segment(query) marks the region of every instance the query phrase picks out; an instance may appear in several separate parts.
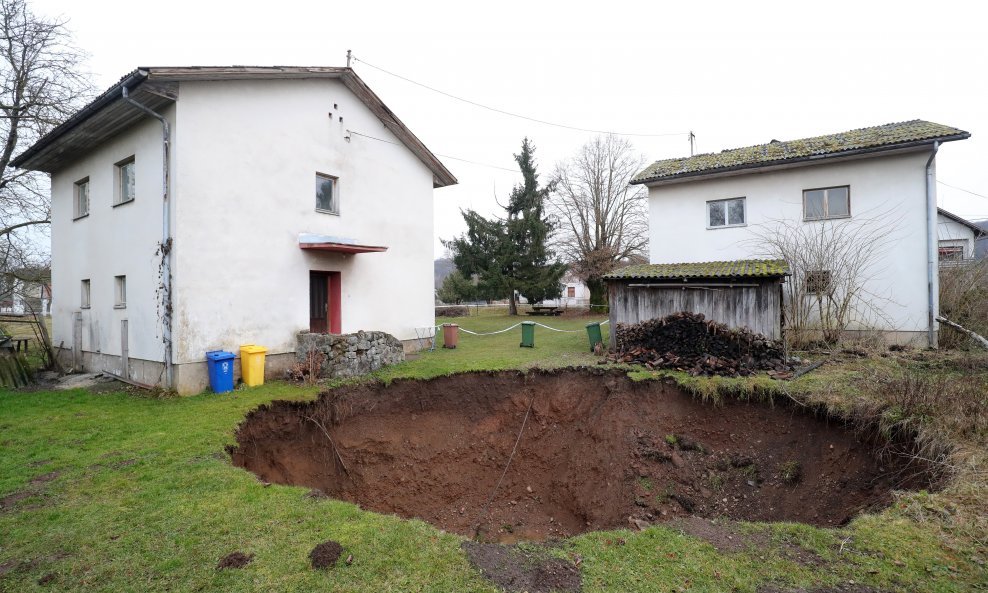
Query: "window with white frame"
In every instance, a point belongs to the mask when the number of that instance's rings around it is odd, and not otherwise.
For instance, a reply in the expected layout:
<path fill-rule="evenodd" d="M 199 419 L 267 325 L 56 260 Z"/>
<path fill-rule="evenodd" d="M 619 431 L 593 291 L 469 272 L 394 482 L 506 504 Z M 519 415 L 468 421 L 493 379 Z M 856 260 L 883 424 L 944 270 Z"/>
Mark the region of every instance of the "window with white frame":
<path fill-rule="evenodd" d="M 126 306 L 127 297 L 126 276 L 124 275 L 115 276 L 115 299 L 114 308 L 125 308 Z"/>
<path fill-rule="evenodd" d="M 89 178 L 87 177 L 74 183 L 74 194 L 73 198 L 74 210 L 74 219 L 85 217 L 89 214 L 89 206 L 90 202 L 89 198 L 90 188 Z"/>
<path fill-rule="evenodd" d="M 114 206 L 130 202 L 136 198 L 135 156 L 132 156 L 115 164 L 115 170 Z"/>
<path fill-rule="evenodd" d="M 942 240 L 938 242 L 938 253 L 940 262 L 962 262 L 965 258 L 965 242 L 954 240 Z"/>
<path fill-rule="evenodd" d="M 81 293 L 80 308 L 86 309 L 90 308 L 91 304 L 91 283 L 90 279 L 83 279 L 81 282 Z"/>
<path fill-rule="evenodd" d="M 837 187 L 803 190 L 803 204 L 804 220 L 821 220 L 839 218 L 846 218 L 850 216 L 849 193 L 849 186 L 841 186 Z"/>
<path fill-rule="evenodd" d="M 338 182 L 338 178 L 326 174 L 316 173 L 316 210 L 322 212 L 334 214 L 339 214 Z"/>
<path fill-rule="evenodd" d="M 707 201 L 707 224 L 708 228 L 717 228 L 738 226 L 742 226 L 746 224 L 746 199 L 742 197 L 728 199 Z"/>

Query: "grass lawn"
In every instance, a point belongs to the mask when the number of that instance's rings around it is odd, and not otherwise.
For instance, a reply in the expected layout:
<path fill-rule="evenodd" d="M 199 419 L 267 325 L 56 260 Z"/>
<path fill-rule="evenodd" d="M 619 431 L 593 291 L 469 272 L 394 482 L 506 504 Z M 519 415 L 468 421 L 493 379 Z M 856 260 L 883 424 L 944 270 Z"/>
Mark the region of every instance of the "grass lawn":
<path fill-rule="evenodd" d="M 224 395 L 155 399 L 133 392 L 0 392 L 0 523 L 0 591 L 498 591 L 468 564 L 459 536 L 442 533 L 426 523 L 366 512 L 351 504 L 307 497 L 305 488 L 261 484 L 252 474 L 230 465 L 224 446 L 233 443 L 233 431 L 249 410 L 274 399 L 313 399 L 319 388 L 277 382 Z M 949 438 L 958 446 L 950 459 L 956 475 L 944 492 L 903 494 L 889 510 L 861 517 L 841 529 L 821 529 L 795 524 L 742 524 L 740 530 L 765 532 L 770 545 L 722 554 L 707 543 L 667 527 L 585 534 L 550 550 L 551 554 L 581 561 L 584 591 L 756 591 L 769 583 L 781 590 L 859 583 L 885 591 L 973 591 L 986 586 L 985 433 L 981 415 L 976 420 L 939 416 L 937 411 L 899 402 L 898 412 L 870 405 L 892 381 L 909 381 L 912 372 L 928 381 L 972 380 L 975 405 L 988 389 L 984 359 L 970 363 L 919 357 L 844 358 L 783 387 L 768 380 L 709 380 L 670 375 L 698 394 L 714 398 L 738 395 L 783 398 L 788 395 L 848 412 L 873 410 L 890 426 L 915 426 L 934 443 Z M 589 318 L 535 318 L 538 322 L 575 333 L 560 333 L 537 327 L 535 349 L 519 348 L 520 329 L 487 337 L 462 335 L 457 350 L 439 349 L 378 373 L 378 378 L 429 377 L 461 371 L 594 364 L 584 328 Z M 329 539 L 341 542 L 354 561 L 326 572 L 309 569 L 308 554 L 314 545 Z M 522 320 L 501 315 L 452 320 L 477 333 L 498 330 Z M 219 559 L 235 550 L 256 555 L 246 569 L 216 570 Z M 787 552 L 795 545 L 816 556 L 815 562 L 801 562 Z"/>

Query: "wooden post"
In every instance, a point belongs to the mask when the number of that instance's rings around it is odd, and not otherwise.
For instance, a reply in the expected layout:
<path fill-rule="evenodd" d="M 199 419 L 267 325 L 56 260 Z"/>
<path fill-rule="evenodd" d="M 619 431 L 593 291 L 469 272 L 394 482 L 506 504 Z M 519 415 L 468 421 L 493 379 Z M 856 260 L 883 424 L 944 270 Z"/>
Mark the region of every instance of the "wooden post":
<path fill-rule="evenodd" d="M 121 330 L 121 373 L 124 378 L 130 379 L 129 357 L 128 334 L 128 320 L 124 318 L 121 322 L 120 332 Z"/>
<path fill-rule="evenodd" d="M 81 370 L 82 366 L 82 315 L 81 311 L 74 312 L 73 335 L 73 368 L 76 370 Z"/>

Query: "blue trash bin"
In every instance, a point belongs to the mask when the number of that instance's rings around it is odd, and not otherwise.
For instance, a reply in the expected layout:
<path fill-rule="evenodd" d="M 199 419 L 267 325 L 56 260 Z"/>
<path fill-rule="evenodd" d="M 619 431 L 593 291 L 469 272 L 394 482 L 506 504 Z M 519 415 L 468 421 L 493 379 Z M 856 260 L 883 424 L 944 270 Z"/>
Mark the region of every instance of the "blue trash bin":
<path fill-rule="evenodd" d="M 216 393 L 223 393 L 232 391 L 234 386 L 234 364 L 235 354 L 224 351 L 208 351 L 206 355 L 209 380 L 212 391 Z"/>

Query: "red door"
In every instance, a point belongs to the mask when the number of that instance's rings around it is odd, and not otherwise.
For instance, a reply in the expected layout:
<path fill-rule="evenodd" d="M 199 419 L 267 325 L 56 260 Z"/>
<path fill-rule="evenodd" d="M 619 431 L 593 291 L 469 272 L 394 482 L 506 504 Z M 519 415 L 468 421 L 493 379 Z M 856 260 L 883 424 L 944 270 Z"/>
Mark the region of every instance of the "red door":
<path fill-rule="evenodd" d="M 341 291 L 340 272 L 310 271 L 310 331 L 314 333 L 341 333 Z"/>

